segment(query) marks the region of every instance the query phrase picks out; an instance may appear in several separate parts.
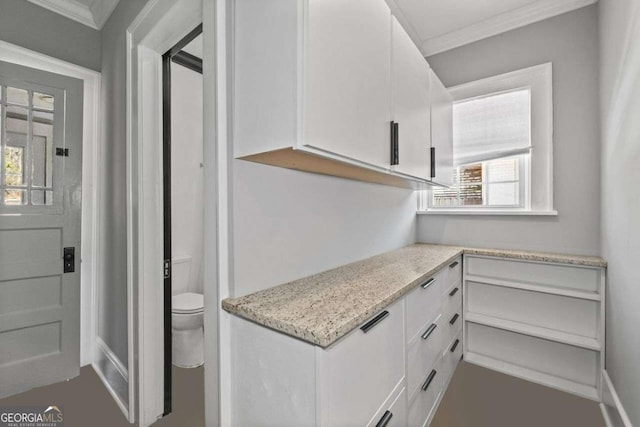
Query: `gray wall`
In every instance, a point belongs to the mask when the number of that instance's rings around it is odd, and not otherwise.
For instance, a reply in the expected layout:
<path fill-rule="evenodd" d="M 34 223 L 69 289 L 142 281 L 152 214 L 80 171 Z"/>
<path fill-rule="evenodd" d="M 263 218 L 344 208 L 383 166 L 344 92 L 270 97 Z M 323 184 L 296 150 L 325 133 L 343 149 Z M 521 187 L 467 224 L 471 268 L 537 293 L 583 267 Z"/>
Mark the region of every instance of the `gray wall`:
<path fill-rule="evenodd" d="M 103 258 L 102 275 L 100 279 L 99 300 L 98 336 L 105 342 L 126 367 L 128 361 L 127 338 L 127 273 L 126 170 L 126 29 L 144 6 L 147 0 L 127 0 L 120 2 L 102 30 L 102 99 L 103 131 L 102 136 L 104 173 L 101 179 L 102 191 L 101 208 L 102 212 L 101 251 Z"/>
<path fill-rule="evenodd" d="M 580 254 L 600 254 L 599 222 L 600 214 L 598 95 L 598 35 L 597 6 L 590 6 L 427 58 L 447 87 L 547 62 L 553 62 L 554 118 L 554 208 L 560 212 L 558 217 L 454 216 L 420 216 L 418 222 L 418 240 L 424 242 L 472 245 L 477 246 L 550 251 Z"/>
<path fill-rule="evenodd" d="M 640 46 L 640 4 L 634 0 L 599 0 L 600 28 L 602 143 L 602 251 L 609 264 L 608 273 L 607 318 L 607 354 L 606 367 L 633 425 L 640 426 L 640 370 L 637 365 L 640 358 L 640 335 L 637 330 L 640 323 L 640 289 L 637 266 L 640 255 Z"/>
<path fill-rule="evenodd" d="M 7 42 L 88 68 L 99 71 L 101 67 L 101 51 L 100 32 L 41 7 L 23 0 L 0 0 L 0 40 Z"/>
<path fill-rule="evenodd" d="M 235 271 L 234 295 L 239 296 L 293 280 L 414 243 L 416 198 L 413 191 L 295 171 L 235 159 L 233 166 L 234 227 L 233 232 Z"/>

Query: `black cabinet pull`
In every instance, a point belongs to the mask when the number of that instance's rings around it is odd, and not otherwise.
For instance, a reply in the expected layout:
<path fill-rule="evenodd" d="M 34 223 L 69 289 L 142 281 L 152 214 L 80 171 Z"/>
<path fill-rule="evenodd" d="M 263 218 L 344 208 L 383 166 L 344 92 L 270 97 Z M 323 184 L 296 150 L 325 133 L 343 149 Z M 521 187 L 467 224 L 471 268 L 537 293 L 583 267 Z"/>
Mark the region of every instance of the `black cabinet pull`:
<path fill-rule="evenodd" d="M 433 332 L 436 328 L 438 326 L 434 323 L 435 324 L 430 325 L 428 329 L 425 331 L 421 337 L 424 340 L 426 340 Z"/>
<path fill-rule="evenodd" d="M 450 267 L 448 268 L 453 268 L 457 266 L 459 263 L 460 262 L 456 261 L 454 262 L 448 266 Z"/>
<path fill-rule="evenodd" d="M 396 136 L 396 129 L 395 122 L 391 120 L 390 125 L 390 165 L 396 165 L 398 164 L 397 153 L 397 149 L 396 145 L 397 141 Z"/>
<path fill-rule="evenodd" d="M 394 124 L 395 132 L 394 130 L 395 142 L 395 159 L 396 163 L 394 164 L 398 165 L 399 163 L 399 123 L 395 122 Z"/>
<path fill-rule="evenodd" d="M 437 373 L 437 371 L 433 369 L 422 386 L 422 391 L 426 391 L 433 380 Z"/>
<path fill-rule="evenodd" d="M 386 427 L 393 416 L 392 411 L 391 413 L 388 409 L 383 415 L 376 425 L 376 427 Z"/>
<path fill-rule="evenodd" d="M 457 287 L 453 289 L 449 294 L 449 296 L 454 296 L 459 290 L 459 288 Z"/>
<path fill-rule="evenodd" d="M 435 283 L 436 279 L 435 278 L 431 278 L 424 283 L 420 285 L 423 288 L 421 289 L 426 289 L 434 283 Z"/>
<path fill-rule="evenodd" d="M 377 315 L 372 319 L 363 325 L 360 329 L 365 333 L 366 333 L 374 327 L 380 322 L 384 319 L 389 316 L 389 312 L 385 310 Z"/>
<path fill-rule="evenodd" d="M 449 323 L 452 325 L 456 322 L 459 316 L 460 315 L 456 313 L 451 319 Z"/>
<path fill-rule="evenodd" d="M 459 339 L 456 339 L 450 350 L 452 352 L 454 352 L 456 349 L 459 343 Z"/>
<path fill-rule="evenodd" d="M 436 165 L 435 158 L 436 154 L 435 147 L 431 147 L 430 170 L 431 168 L 430 173 L 431 178 L 435 178 L 436 174 Z"/>

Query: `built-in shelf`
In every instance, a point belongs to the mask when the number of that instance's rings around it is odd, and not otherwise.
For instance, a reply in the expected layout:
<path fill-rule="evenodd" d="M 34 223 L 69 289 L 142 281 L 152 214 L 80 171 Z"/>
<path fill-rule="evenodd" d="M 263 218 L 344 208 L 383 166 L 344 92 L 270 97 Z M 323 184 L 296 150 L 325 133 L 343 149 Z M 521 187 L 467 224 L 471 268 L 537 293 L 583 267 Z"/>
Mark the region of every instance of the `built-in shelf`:
<path fill-rule="evenodd" d="M 594 301 L 602 301 L 601 295 L 596 292 L 583 291 L 572 289 L 549 286 L 522 282 L 518 282 L 481 276 L 467 275 L 465 278 L 467 282 L 476 282 L 491 285 L 518 289 L 549 294 Z"/>
<path fill-rule="evenodd" d="M 475 313 L 466 313 L 465 321 L 527 335 L 591 350 L 596 351 L 601 351 L 601 343 L 596 339 L 551 329 L 518 322 L 489 316 Z"/>
<path fill-rule="evenodd" d="M 466 352 L 464 358 L 467 362 L 516 377 L 559 390 L 572 393 L 594 401 L 600 401 L 596 387 L 579 383 L 543 373 L 530 369 L 494 359 L 472 352 Z"/>

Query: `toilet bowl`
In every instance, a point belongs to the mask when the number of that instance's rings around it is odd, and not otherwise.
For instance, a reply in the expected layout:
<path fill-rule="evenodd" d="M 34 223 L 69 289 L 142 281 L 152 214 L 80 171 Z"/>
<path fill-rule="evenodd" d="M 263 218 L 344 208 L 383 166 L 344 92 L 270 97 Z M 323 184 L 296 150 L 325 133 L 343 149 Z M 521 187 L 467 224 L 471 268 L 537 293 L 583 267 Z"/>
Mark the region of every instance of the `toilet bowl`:
<path fill-rule="evenodd" d="M 204 302 L 202 294 L 187 292 L 172 296 L 172 363 L 178 367 L 189 368 L 200 366 L 204 363 L 204 351 L 203 347 L 204 335 L 203 327 L 204 311 Z"/>

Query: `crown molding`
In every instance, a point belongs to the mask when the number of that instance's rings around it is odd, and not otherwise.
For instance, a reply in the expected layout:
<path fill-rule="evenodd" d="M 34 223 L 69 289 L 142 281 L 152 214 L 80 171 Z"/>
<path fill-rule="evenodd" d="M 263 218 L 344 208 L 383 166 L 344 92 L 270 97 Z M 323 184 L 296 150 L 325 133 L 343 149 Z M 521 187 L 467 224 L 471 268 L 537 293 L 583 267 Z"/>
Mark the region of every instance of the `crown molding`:
<path fill-rule="evenodd" d="M 558 15 L 596 3 L 598 0 L 539 0 L 528 5 L 500 14 L 488 19 L 452 32 L 425 40 L 421 46 L 421 51 L 426 57 L 471 43 L 521 27 Z"/>
<path fill-rule="evenodd" d="M 27 0 L 30 2 L 73 20 L 96 30 L 100 30 L 115 8 L 119 0 L 100 0 L 94 1 L 90 7 L 75 0 Z"/>

